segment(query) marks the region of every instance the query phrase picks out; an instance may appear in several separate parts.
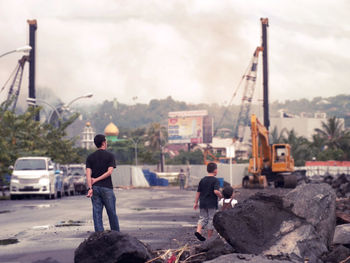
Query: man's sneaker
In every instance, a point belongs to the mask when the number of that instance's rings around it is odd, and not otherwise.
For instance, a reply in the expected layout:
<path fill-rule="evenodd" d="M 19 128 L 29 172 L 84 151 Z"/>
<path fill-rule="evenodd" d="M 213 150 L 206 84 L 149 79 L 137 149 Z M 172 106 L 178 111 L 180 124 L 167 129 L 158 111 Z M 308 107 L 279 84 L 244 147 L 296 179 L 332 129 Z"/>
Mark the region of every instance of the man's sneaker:
<path fill-rule="evenodd" d="M 197 240 L 204 241 L 206 240 L 206 238 L 202 236 L 199 232 L 195 232 L 195 234 L 194 232 L 195 236 L 199 239 Z"/>

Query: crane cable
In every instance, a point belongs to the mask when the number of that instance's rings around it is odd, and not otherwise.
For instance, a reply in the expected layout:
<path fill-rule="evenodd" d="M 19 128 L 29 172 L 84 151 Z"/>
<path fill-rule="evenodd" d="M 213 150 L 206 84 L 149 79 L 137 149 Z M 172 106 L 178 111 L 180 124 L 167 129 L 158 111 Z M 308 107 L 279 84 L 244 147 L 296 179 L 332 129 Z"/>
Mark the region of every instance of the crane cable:
<path fill-rule="evenodd" d="M 0 91 L 0 93 L 5 89 L 7 84 L 10 80 L 10 78 L 11 80 L 13 76 L 18 69 L 19 65 L 20 66 L 18 63 L 17 65 L 13 71 L 10 75 L 10 76 L 7 80 L 3 86 Z"/>
<path fill-rule="evenodd" d="M 213 137 L 215 137 L 216 134 L 226 114 L 227 114 L 228 108 L 232 103 L 237 94 L 238 90 L 240 87 L 244 79 L 247 75 L 248 70 L 250 69 L 254 59 L 254 56 L 253 56 L 249 64 L 244 72 L 244 73 L 231 98 L 231 99 L 226 107 L 226 108 L 220 120 L 214 133 Z"/>

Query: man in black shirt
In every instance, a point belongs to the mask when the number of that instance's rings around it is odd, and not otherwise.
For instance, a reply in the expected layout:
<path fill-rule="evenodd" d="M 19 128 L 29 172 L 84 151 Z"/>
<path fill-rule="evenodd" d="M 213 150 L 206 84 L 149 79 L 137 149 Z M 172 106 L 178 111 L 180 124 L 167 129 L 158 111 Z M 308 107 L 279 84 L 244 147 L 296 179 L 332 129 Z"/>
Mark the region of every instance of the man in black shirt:
<path fill-rule="evenodd" d="M 202 229 L 207 226 L 208 230 L 207 233 L 209 239 L 213 233 L 213 218 L 216 211 L 218 207 L 218 196 L 221 200 L 222 196 L 219 190 L 220 185 L 218 179 L 215 177 L 217 173 L 217 167 L 216 163 L 209 163 L 207 166 L 208 175 L 201 179 L 199 183 L 195 199 L 194 209 L 196 210 L 198 207 L 198 200 L 200 204 L 199 206 L 200 208 L 200 218 L 197 225 L 197 230 L 194 235 L 201 241 L 207 240 L 201 234 Z"/>
<path fill-rule="evenodd" d="M 94 139 L 94 142 L 98 150 L 88 156 L 86 163 L 86 173 L 88 188 L 87 197 L 91 197 L 93 210 L 93 218 L 95 231 L 100 232 L 104 231 L 102 216 L 103 208 L 105 206 L 108 216 L 111 230 L 119 231 L 119 223 L 116 211 L 116 204 L 115 206 L 116 199 L 113 190 L 113 186 L 111 178 L 111 174 L 116 166 L 114 155 L 106 151 L 107 147 L 107 142 L 105 136 L 101 134 L 97 134 Z"/>

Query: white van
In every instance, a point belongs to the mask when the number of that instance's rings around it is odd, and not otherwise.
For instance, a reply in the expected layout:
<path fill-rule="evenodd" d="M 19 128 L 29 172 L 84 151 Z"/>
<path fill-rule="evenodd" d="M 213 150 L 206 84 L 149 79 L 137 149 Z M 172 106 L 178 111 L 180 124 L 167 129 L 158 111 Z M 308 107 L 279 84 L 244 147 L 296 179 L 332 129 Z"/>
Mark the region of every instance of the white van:
<path fill-rule="evenodd" d="M 16 199 L 24 195 L 43 195 L 48 199 L 57 197 L 57 190 L 55 186 L 55 182 L 54 165 L 49 157 L 23 157 L 17 159 L 13 168 L 10 185 L 10 196 L 12 200 Z"/>

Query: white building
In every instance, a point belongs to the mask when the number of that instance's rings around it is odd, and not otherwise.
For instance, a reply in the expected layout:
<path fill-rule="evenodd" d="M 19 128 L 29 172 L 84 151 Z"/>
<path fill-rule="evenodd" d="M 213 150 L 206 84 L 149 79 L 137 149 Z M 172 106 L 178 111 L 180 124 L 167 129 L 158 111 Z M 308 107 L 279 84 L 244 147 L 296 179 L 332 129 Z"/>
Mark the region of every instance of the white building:
<path fill-rule="evenodd" d="M 81 147 L 86 149 L 90 149 L 94 148 L 94 139 L 95 133 L 92 127 L 90 122 L 87 122 L 82 133 L 81 146 Z"/>
<path fill-rule="evenodd" d="M 312 135 L 315 134 L 315 129 L 317 128 L 322 129 L 322 122 L 327 123 L 327 118 L 326 113 L 315 113 L 313 117 L 308 116 L 308 114 L 302 114 L 299 116 L 291 115 L 281 112 L 281 116 L 278 118 L 270 118 L 270 132 L 276 127 L 277 127 L 279 134 L 283 129 L 287 129 L 289 131 L 294 130 L 297 136 L 302 136 L 308 139 L 308 140 L 312 140 Z M 344 119 L 342 118 L 338 120 L 340 120 L 344 130 Z"/>

